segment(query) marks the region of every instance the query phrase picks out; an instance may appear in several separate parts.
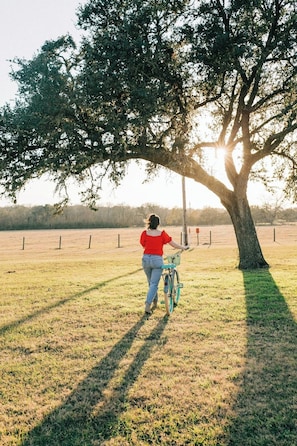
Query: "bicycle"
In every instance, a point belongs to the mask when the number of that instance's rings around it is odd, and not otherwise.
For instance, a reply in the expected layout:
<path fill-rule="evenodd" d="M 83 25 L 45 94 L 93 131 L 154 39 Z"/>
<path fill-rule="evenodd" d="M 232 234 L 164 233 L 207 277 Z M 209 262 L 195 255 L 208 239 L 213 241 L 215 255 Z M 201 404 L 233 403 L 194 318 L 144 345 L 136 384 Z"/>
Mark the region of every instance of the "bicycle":
<path fill-rule="evenodd" d="M 164 283 L 164 298 L 166 313 L 169 317 L 177 305 L 180 299 L 181 289 L 183 286 L 179 279 L 179 274 L 176 268 L 180 263 L 182 249 L 173 254 L 165 257 L 166 263 L 161 266 L 164 271 L 162 274 L 162 278 Z"/>

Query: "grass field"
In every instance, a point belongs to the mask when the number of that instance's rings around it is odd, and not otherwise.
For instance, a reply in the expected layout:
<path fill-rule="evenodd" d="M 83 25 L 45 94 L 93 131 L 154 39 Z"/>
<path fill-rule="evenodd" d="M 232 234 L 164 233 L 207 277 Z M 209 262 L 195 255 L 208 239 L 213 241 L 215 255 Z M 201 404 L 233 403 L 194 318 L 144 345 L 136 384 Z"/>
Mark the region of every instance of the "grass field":
<path fill-rule="evenodd" d="M 80 231 L 31 231 L 24 233 L 0 233 L 1 277 L 0 317 L 1 349 L 0 411 L 0 444 L 4 446 L 99 446 L 192 445 L 215 446 L 295 446 L 297 442 L 297 345 L 296 254 L 296 226 L 281 229 L 276 242 L 272 241 L 272 227 L 261 232 L 263 253 L 271 266 L 269 270 L 243 273 L 237 270 L 237 251 L 231 231 L 220 229 L 220 243 L 213 243 L 210 247 L 202 242 L 190 252 L 184 252 L 179 270 L 184 285 L 180 304 L 169 318 L 165 316 L 165 309 L 162 303 L 149 319 L 143 317 L 146 282 L 141 266 L 141 250 L 138 244 L 139 229 Z M 178 240 L 180 229 L 174 228 L 170 231 Z M 88 248 L 89 234 L 92 234 L 92 248 Z M 59 250 L 59 238 L 62 233 L 62 246 Z M 22 237 L 27 240 L 22 250 Z M 118 248 L 118 234 L 122 241 Z"/>

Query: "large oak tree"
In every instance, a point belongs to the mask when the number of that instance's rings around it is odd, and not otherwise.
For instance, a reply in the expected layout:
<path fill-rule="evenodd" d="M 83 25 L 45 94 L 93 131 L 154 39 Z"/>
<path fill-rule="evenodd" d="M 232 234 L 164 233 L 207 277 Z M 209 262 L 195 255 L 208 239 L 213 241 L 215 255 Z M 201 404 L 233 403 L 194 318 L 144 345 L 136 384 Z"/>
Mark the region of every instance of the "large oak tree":
<path fill-rule="evenodd" d="M 117 184 L 125 174 L 129 160 L 146 160 L 149 174 L 161 166 L 200 183 L 217 195 L 232 219 L 239 249 L 239 269 L 267 267 L 257 236 L 247 197 L 247 188 L 250 180 L 257 179 L 269 184 L 269 175 L 265 168 L 265 160 L 269 160 L 269 168 L 274 180 L 283 179 L 285 189 L 292 199 L 296 199 L 296 61 L 297 17 L 295 0 L 146 0 L 91 0 L 78 11 L 78 24 L 85 34 L 78 47 L 69 35 L 46 43 L 31 61 L 18 60 L 18 68 L 12 75 L 19 84 L 19 94 L 13 107 L 3 107 L 1 114 L 1 183 L 11 197 L 30 179 L 49 171 L 60 188 L 73 176 L 80 181 L 89 181 L 84 197 L 89 203 L 96 202 L 103 176 L 108 176 Z M 207 163 L 213 153 L 222 153 L 223 162 L 221 174 L 216 178 Z"/>

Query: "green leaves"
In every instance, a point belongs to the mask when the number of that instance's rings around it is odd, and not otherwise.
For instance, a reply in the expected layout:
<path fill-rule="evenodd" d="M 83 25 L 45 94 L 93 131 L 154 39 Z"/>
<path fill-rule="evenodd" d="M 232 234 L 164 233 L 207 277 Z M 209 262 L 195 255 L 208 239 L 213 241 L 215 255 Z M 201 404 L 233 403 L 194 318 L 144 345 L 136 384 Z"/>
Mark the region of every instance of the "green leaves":
<path fill-rule="evenodd" d="M 88 177 L 90 169 L 99 167 L 117 183 L 125 171 L 123 167 L 129 159 L 142 159 L 191 177 L 220 194 L 220 189 L 214 184 L 206 163 L 198 164 L 208 152 L 223 144 L 227 149 L 226 174 L 233 188 L 239 183 L 240 172 L 244 171 L 245 181 L 256 163 L 271 154 L 285 156 L 285 163 L 291 162 L 288 156 L 288 139 L 293 142 L 289 151 L 294 159 L 295 154 L 296 110 L 296 55 L 295 46 L 297 29 L 294 2 L 277 0 L 244 2 L 240 1 L 223 2 L 218 0 L 192 2 L 186 1 L 94 0 L 80 7 L 77 24 L 86 32 L 79 48 L 68 35 L 45 43 L 31 61 L 17 60 L 19 67 L 12 75 L 19 85 L 19 95 L 14 109 L 3 109 L 2 139 L 5 147 L 2 166 L 15 188 L 32 177 L 48 170 L 64 180 L 69 176 Z M 239 164 L 235 169 L 233 153 L 240 151 Z M 22 174 L 24 166 L 22 159 L 26 159 L 26 176 Z"/>

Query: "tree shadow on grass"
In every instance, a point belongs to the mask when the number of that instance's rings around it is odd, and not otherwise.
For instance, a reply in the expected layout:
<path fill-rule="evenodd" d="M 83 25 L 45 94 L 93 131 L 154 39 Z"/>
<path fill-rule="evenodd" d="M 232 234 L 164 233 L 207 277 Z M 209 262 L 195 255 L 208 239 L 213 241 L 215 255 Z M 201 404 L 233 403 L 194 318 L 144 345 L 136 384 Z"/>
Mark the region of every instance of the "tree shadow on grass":
<path fill-rule="evenodd" d="M 121 362 L 125 357 L 130 349 L 137 334 L 147 318 L 143 317 L 139 320 L 98 364 L 71 394 L 63 404 L 51 413 L 37 426 L 28 434 L 21 446 L 84 446 L 99 445 L 121 432 L 125 434 L 125 426 L 121 425 L 120 415 L 125 411 L 129 390 L 138 377 L 143 366 L 150 356 L 152 349 L 159 340 L 167 324 L 166 318 L 160 320 L 141 347 L 123 376 L 117 379 L 115 383 L 111 383 L 116 374 Z"/>
<path fill-rule="evenodd" d="M 242 377 L 241 387 L 234 410 L 236 419 L 230 429 L 229 446 L 293 446 L 297 445 L 297 330 L 296 323 L 284 298 L 268 270 L 256 272 L 244 272 L 243 276 L 246 296 L 247 316 L 247 353 L 245 370 Z"/>

